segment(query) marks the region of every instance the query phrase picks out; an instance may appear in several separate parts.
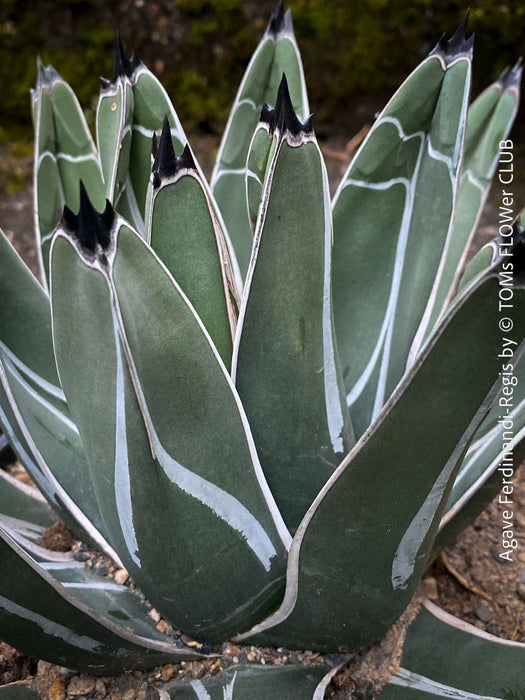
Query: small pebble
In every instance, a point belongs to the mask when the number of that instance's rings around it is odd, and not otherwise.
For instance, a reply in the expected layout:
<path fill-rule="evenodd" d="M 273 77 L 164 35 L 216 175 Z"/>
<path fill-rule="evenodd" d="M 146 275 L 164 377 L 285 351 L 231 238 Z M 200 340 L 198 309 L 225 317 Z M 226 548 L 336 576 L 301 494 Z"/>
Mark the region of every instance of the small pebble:
<path fill-rule="evenodd" d="M 161 677 L 162 681 L 166 682 L 170 680 L 174 674 L 174 668 L 172 664 L 167 664 L 162 668 L 161 673 Z"/>
<path fill-rule="evenodd" d="M 422 589 L 423 587 L 423 593 L 428 599 L 432 601 L 437 600 L 438 596 L 438 591 L 436 579 L 432 577 L 428 577 L 423 580 Z"/>
<path fill-rule="evenodd" d="M 103 681 L 99 679 L 98 679 L 95 684 L 95 688 L 96 692 L 100 694 L 103 697 L 107 696 L 106 695 L 106 687 Z"/>
<path fill-rule="evenodd" d="M 67 689 L 67 694 L 73 696 L 86 695 L 90 693 L 95 687 L 95 678 L 88 676 L 74 676 L 69 682 Z"/>
<path fill-rule="evenodd" d="M 134 688 L 128 688 L 123 691 L 122 696 L 122 700 L 135 700 L 136 696 L 136 692 Z"/>
<path fill-rule="evenodd" d="M 158 622 L 160 621 L 161 617 L 157 610 L 153 608 L 148 613 L 151 618 L 156 622 Z"/>
<path fill-rule="evenodd" d="M 81 562 L 87 561 L 89 558 L 89 554 L 83 551 L 78 550 L 73 553 L 73 556 L 74 560 Z"/>
<path fill-rule="evenodd" d="M 518 583 L 516 587 L 517 594 L 524 600 L 525 600 L 525 583 Z"/>
<path fill-rule="evenodd" d="M 64 700 L 66 696 L 65 683 L 65 678 L 57 678 L 51 685 L 48 691 L 49 700 Z"/>
<path fill-rule="evenodd" d="M 164 634 L 168 631 L 169 627 L 168 623 L 164 620 L 161 619 L 157 624 L 156 627 L 158 631 Z"/>
<path fill-rule="evenodd" d="M 121 568 L 116 571 L 114 575 L 114 579 L 116 583 L 122 585 L 126 582 L 129 577 L 129 574 L 127 570 L 123 568 Z"/>
<path fill-rule="evenodd" d="M 95 574 L 105 577 L 109 575 L 109 571 L 108 567 L 104 564 L 98 564 L 94 570 Z"/>
<path fill-rule="evenodd" d="M 517 578 L 517 583 L 525 583 L 525 565 L 521 565 L 518 567 Z"/>
<path fill-rule="evenodd" d="M 473 607 L 473 612 L 479 620 L 485 623 L 489 622 L 493 619 L 494 615 L 492 611 L 484 602 L 480 602 Z"/>

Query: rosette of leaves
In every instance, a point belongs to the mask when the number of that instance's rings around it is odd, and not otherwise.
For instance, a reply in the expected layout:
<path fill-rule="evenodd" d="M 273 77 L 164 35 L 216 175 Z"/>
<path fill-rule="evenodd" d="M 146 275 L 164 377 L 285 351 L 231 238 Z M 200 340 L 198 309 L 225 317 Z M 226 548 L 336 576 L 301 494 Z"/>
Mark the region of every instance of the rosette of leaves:
<path fill-rule="evenodd" d="M 361 146 L 331 202 L 325 167 L 310 118 L 302 68 L 289 13 L 278 7 L 242 81 L 208 186 L 166 92 L 148 68 L 117 46 L 114 76 L 103 84 L 98 105 L 95 145 L 73 91 L 53 68 L 40 66 L 32 103 L 35 126 L 35 222 L 43 277 L 38 283 L 7 241 L 1 237 L 0 418 L 4 432 L 41 495 L 1 472 L 0 507 L 0 638 L 26 652 L 70 668 L 105 674 L 198 657 L 200 652 L 157 632 L 136 589 L 177 629 L 213 644 L 225 640 L 325 652 L 355 650 L 379 640 L 408 606 L 426 566 L 446 542 L 470 522 L 497 492 L 503 439 L 498 399 L 507 383 L 501 363 L 512 364 L 513 377 L 523 375 L 525 253 L 523 228 L 517 221 L 509 235 L 486 246 L 472 261 L 458 286 L 465 255 L 498 161 L 498 144 L 506 138 L 516 113 L 521 69 L 515 65 L 469 105 L 472 44 L 463 24 L 451 38 L 444 37 L 391 98 Z M 409 631 L 401 668 L 382 692 L 385 698 L 460 697 L 500 697 L 520 689 L 524 645 L 494 639 L 431 608 L 422 611 Z M 319 664 L 314 667 L 241 667 L 213 678 L 165 687 L 176 698 L 322 698 L 332 672 Z M 45 551 L 37 541 L 56 514 L 84 541 L 109 555 L 130 572 L 136 588 L 97 578 L 70 555 Z M 525 379 L 512 389 L 514 434 L 506 449 L 520 450 L 525 430 Z M 498 298 L 503 272 L 513 300 L 513 327 L 502 336 Z"/>

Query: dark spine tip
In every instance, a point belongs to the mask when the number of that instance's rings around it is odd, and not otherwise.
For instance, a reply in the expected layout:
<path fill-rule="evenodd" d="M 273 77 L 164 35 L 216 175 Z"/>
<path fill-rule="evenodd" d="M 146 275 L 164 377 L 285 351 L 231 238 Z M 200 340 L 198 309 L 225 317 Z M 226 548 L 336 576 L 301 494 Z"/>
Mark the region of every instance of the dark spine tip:
<path fill-rule="evenodd" d="M 106 90 L 110 88 L 112 83 L 111 82 L 111 81 L 101 76 L 100 77 L 101 85 L 101 89 L 104 90 Z"/>
<path fill-rule="evenodd" d="M 82 248 L 93 254 L 97 252 L 98 245 L 104 251 L 109 247 L 111 238 L 111 230 L 114 222 L 115 214 L 110 202 L 106 199 L 106 205 L 103 212 L 98 212 L 91 202 L 82 180 L 80 180 L 80 205 L 78 214 L 75 214 L 65 205 L 62 217 L 63 226 L 78 240 Z"/>
<path fill-rule="evenodd" d="M 103 88 L 116 83 L 119 79 L 127 77 L 131 79 L 134 72 L 140 64 L 140 60 L 134 51 L 129 59 L 124 50 L 119 34 L 117 31 L 115 38 L 114 64 L 112 77 L 110 81 L 106 81 L 107 85 L 103 84 Z"/>
<path fill-rule="evenodd" d="M 164 121 L 160 140 L 156 146 L 156 138 L 153 145 L 154 161 L 152 169 L 153 179 L 153 185 L 156 189 L 160 186 L 162 179 L 172 177 L 179 171 L 183 169 L 197 170 L 194 158 L 188 144 L 186 144 L 180 157 L 176 156 L 173 145 L 168 117 L 166 116 Z"/>
<path fill-rule="evenodd" d="M 152 154 L 153 160 L 155 160 L 157 156 L 159 148 L 158 139 L 156 134 L 154 131 L 152 139 Z"/>
<path fill-rule="evenodd" d="M 293 35 L 293 26 L 291 10 L 284 11 L 284 0 L 280 0 L 274 12 L 271 17 L 266 31 L 266 35 L 272 37 L 276 41 L 283 35 Z"/>
<path fill-rule="evenodd" d="M 501 84 L 503 92 L 512 88 L 519 89 L 521 81 L 523 69 L 522 62 L 524 60 L 520 57 L 513 67 L 509 70 L 507 68 L 505 73 L 500 76 L 499 81 Z"/>
<path fill-rule="evenodd" d="M 40 55 L 37 58 L 37 79 L 36 86 L 37 90 L 41 88 L 49 87 L 55 82 L 62 79 L 60 75 L 52 65 L 44 66 L 41 60 Z"/>
<path fill-rule="evenodd" d="M 467 39 L 466 32 L 470 10 L 467 10 L 460 23 L 455 33 L 449 39 L 446 34 L 441 37 L 436 47 L 432 53 L 440 52 L 448 63 L 462 56 L 470 56 L 472 52 L 474 40 L 474 34 L 471 34 Z"/>
<path fill-rule="evenodd" d="M 176 166 L 177 170 L 182 169 L 189 169 L 196 170 L 196 165 L 191 151 L 187 142 L 184 147 L 183 151 L 181 155 L 177 160 Z"/>
<path fill-rule="evenodd" d="M 297 116 L 293 107 L 285 74 L 283 74 L 281 82 L 279 86 L 275 108 L 272 115 L 272 119 L 270 126 L 272 132 L 278 129 L 281 133 L 288 132 L 294 136 L 311 133 L 312 129 L 311 118 L 307 119 L 303 125 Z"/>
<path fill-rule="evenodd" d="M 161 179 L 174 175 L 176 171 L 176 157 L 172 141 L 169 121 L 167 115 L 164 119 L 161 135 L 159 140 L 156 154 L 152 169 L 153 173 L 157 175 L 157 178 L 154 177 L 154 184 Z"/>
<path fill-rule="evenodd" d="M 266 124 L 271 125 L 272 123 L 274 110 L 268 104 L 264 103 L 261 112 L 259 121 Z"/>
<path fill-rule="evenodd" d="M 275 36 L 281 32 L 283 28 L 285 15 L 284 8 L 284 0 L 279 0 L 278 4 L 274 12 L 271 17 L 269 22 L 268 31 Z"/>

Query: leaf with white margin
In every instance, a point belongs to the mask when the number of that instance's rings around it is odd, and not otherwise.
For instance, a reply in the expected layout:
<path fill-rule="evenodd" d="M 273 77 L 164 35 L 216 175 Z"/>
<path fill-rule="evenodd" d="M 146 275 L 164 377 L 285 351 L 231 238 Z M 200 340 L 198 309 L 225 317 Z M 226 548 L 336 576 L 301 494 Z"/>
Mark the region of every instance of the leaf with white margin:
<path fill-rule="evenodd" d="M 481 513 L 503 488 L 508 489 L 503 480 L 513 476 L 515 466 L 519 465 L 525 455 L 525 358 L 514 361 L 511 355 L 518 342 L 507 336 L 502 342 L 499 355 L 505 353 L 505 357 L 500 357 L 503 386 L 500 396 L 477 432 L 466 454 L 451 491 L 433 548 L 432 558 L 462 531 Z M 510 250 L 501 239 L 495 239 L 480 251 L 467 268 L 461 282 L 463 291 L 491 264 L 495 261 L 500 250 Z M 515 223 L 514 236 L 519 236 L 519 225 Z M 503 493 L 501 497 L 510 501 L 512 497 Z M 506 281 L 512 283 L 512 277 Z M 512 309 L 510 315 L 515 316 Z"/>
<path fill-rule="evenodd" d="M 426 308 L 442 258 L 453 216 L 462 152 L 470 83 L 472 39 L 464 40 L 466 17 L 451 40 L 443 39 L 401 86 L 380 115 L 345 174 L 333 201 L 334 239 L 332 254 L 332 281 L 335 327 L 348 403 L 357 437 L 362 435 L 375 418 L 405 372 L 410 348 Z"/>
<path fill-rule="evenodd" d="M 259 625 L 237 638 L 255 643 L 327 650 L 336 646 L 354 649 L 368 644 L 382 636 L 407 606 L 427 563 L 436 531 L 452 484 L 467 447 L 499 392 L 501 361 L 497 356 L 502 343 L 497 305 L 499 261 L 470 287 L 449 311 L 374 423 L 327 483 L 299 526 L 290 550 L 286 594 L 281 608 Z M 525 335 L 525 289 L 515 289 L 516 337 L 522 340 Z M 525 267 L 523 245 L 515 257 L 516 269 Z"/>
<path fill-rule="evenodd" d="M 0 698 L 3 700 L 40 700 L 41 696 L 37 688 L 35 680 L 32 678 L 29 680 L 15 682 L 0 686 Z"/>
<path fill-rule="evenodd" d="M 113 212 L 109 204 L 103 214 L 96 213 L 85 199 L 78 217 L 69 214 L 54 240 L 52 250 L 52 298 L 54 341 L 60 378 L 88 455 L 99 504 L 117 551 L 136 582 L 154 606 L 182 630 L 212 638 L 224 638 L 269 613 L 282 597 L 289 536 L 264 478 L 242 406 L 229 377 L 198 317 L 159 259 L 138 234 Z"/>
<path fill-rule="evenodd" d="M 522 698 L 525 690 L 523 670 L 525 666 L 525 644 L 503 639 L 485 632 L 447 613 L 429 601 L 425 601 L 424 607 L 407 631 L 400 668 L 378 695 L 379 700 L 435 700 L 442 697 L 451 700 L 506 700 Z"/>
<path fill-rule="evenodd" d="M 320 490 L 354 444 L 354 440 L 335 345 L 330 294 L 330 274 L 332 230 L 328 180 L 323 160 L 309 120 L 302 125 L 293 111 L 286 80 L 283 76 L 275 109 L 273 138 L 276 142 L 265 180 L 263 201 L 256 229 L 254 247 L 242 299 L 232 364 L 232 375 L 247 414 L 268 483 L 288 527 L 294 531 Z"/>
<path fill-rule="evenodd" d="M 177 158 L 173 149 L 169 122 L 166 118 L 153 166 L 151 198 L 148 202 L 145 238 L 159 257 L 191 303 L 213 341 L 226 367 L 230 370 L 233 344 L 239 304 L 235 285 L 230 283 L 232 276 L 232 269 L 224 233 L 216 216 L 209 195 L 208 188 L 197 167 L 188 146 L 184 148 L 181 156 Z"/>
<path fill-rule="evenodd" d="M 289 666 L 238 666 L 227 670 L 215 676 L 189 681 L 173 681 L 166 684 L 163 688 L 173 700 L 247 700 L 272 700 L 276 698 L 290 700 L 323 700 L 327 683 L 324 679 L 331 678 L 333 674 L 322 664 L 299 667 Z"/>
<path fill-rule="evenodd" d="M 115 47 L 114 72 L 111 80 L 102 79 L 102 86 L 98 103 L 96 121 L 97 139 L 106 191 L 104 196 L 111 201 L 115 209 L 128 219 L 135 226 L 142 226 L 142 217 L 135 200 L 134 191 L 128 177 L 132 136 L 132 126 L 134 106 L 133 90 L 130 76 L 136 66 L 125 55 L 118 35 Z"/>
<path fill-rule="evenodd" d="M 147 611 L 143 611 L 144 619 L 138 624 L 139 634 L 133 632 L 131 621 L 114 615 L 112 619 L 101 614 L 76 598 L 67 587 L 55 580 L 44 567 L 38 564 L 29 556 L 0 527 L 0 639 L 29 655 L 63 666 L 93 673 L 115 674 L 130 668 L 146 668 L 170 661 L 195 659 L 201 656 L 190 649 L 180 649 L 168 640 L 160 640 L 146 621 Z M 121 614 L 127 609 L 123 603 Z"/>
<path fill-rule="evenodd" d="M 74 209 L 78 208 L 78 184 L 81 178 L 89 190 L 92 198 L 99 205 L 103 204 L 104 190 L 99 158 L 82 110 L 72 89 L 52 66 L 45 67 L 39 62 L 36 88 L 32 93 L 32 104 L 35 126 L 34 211 L 40 265 L 43 283 L 48 281 L 49 248 L 53 231 L 60 218 L 64 203 Z"/>
<path fill-rule="evenodd" d="M 0 469 L 0 517 L 7 517 L 20 520 L 25 520 L 29 523 L 45 528 L 54 524 L 57 520 L 56 515 L 51 509 L 39 491 L 4 471 Z"/>
<path fill-rule="evenodd" d="M 242 275 L 246 275 L 252 248 L 252 236 L 246 204 L 245 181 L 247 174 L 247 159 L 250 143 L 264 103 L 275 104 L 278 87 L 284 72 L 288 78 L 292 103 L 300 119 L 304 121 L 310 114 L 302 64 L 293 29 L 291 11 L 284 12 L 283 0 L 280 0 L 277 8 L 270 20 L 264 36 L 256 49 L 246 70 L 236 96 L 220 146 L 211 180 L 212 191 L 221 211 L 236 253 Z"/>
<path fill-rule="evenodd" d="M 108 551 L 107 547 L 94 533 L 95 528 L 105 537 L 106 533 L 89 476 L 83 448 L 76 427 L 72 421 L 56 371 L 52 341 L 49 297 L 0 230 L 0 301 L 3 311 L 0 317 L 0 422 L 12 441 L 12 446 L 22 463 L 49 501 L 74 530 L 79 528 L 64 511 L 65 502 L 62 491 L 77 505 L 76 512 L 80 517 L 79 524 L 84 532 L 94 529 L 89 541 L 96 541 Z M 59 483 L 52 486 L 54 480 Z"/>
<path fill-rule="evenodd" d="M 458 191 L 453 227 L 437 282 L 437 290 L 426 313 L 426 324 L 422 325 L 411 350 L 411 358 L 419 350 L 421 339 L 431 331 L 439 316 L 449 304 L 457 290 L 468 252 L 486 202 L 490 187 L 500 156 L 500 143 L 506 139 L 516 116 L 520 94 L 519 86 L 522 72 L 521 59 L 510 72 L 506 69 L 497 81 L 484 91 L 469 108 L 466 128 L 464 157 Z M 499 224 L 512 222 L 513 214 L 510 208 L 501 207 Z"/>

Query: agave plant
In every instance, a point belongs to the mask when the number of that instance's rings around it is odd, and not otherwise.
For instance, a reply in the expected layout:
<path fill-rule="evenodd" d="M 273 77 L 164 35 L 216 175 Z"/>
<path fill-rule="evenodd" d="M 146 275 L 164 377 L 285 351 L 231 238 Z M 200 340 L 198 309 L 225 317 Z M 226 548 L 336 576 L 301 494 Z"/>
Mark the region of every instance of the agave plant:
<path fill-rule="evenodd" d="M 0 263 L 0 418 L 4 432 L 42 496 L 1 471 L 0 510 L 0 638 L 27 653 L 75 669 L 105 674 L 201 657 L 208 650 L 159 633 L 138 590 L 176 628 L 210 644 L 225 640 L 327 652 L 355 650 L 381 639 L 409 605 L 427 564 L 501 489 L 500 461 L 522 446 L 525 433 L 524 314 L 525 233 L 519 220 L 477 254 L 460 280 L 466 254 L 518 105 L 520 65 L 505 73 L 469 106 L 472 40 L 465 38 L 465 20 L 451 38 L 444 37 L 391 98 L 356 154 L 331 203 L 325 165 L 313 131 L 301 63 L 288 12 L 279 5 L 241 83 L 208 186 L 165 90 L 134 54 L 129 60 L 118 42 L 113 79 L 103 82 L 96 118 L 96 147 L 73 91 L 53 68 L 40 66 L 32 102 L 35 127 L 35 220 L 42 275 L 40 284 L 2 236 Z M 523 690 L 524 645 L 491 638 L 427 603 L 409 630 L 401 667 L 381 692 L 381 698 L 504 697 Z M 333 671 L 320 664 L 309 668 L 249 666 L 186 685 L 174 681 L 165 688 L 175 698 L 322 698 Z M 130 571 L 133 588 L 96 576 L 70 555 L 47 551 L 37 541 L 56 514 L 82 539 Z M 514 540 L 502 544 L 502 555 L 512 558 Z M 515 426 L 510 440 L 501 413 Z"/>

